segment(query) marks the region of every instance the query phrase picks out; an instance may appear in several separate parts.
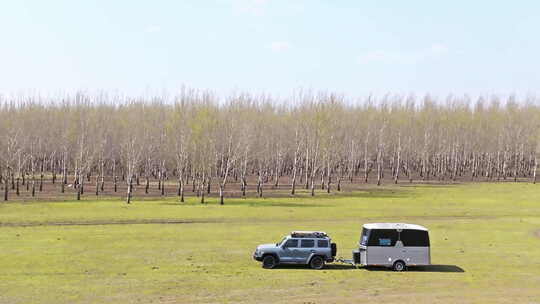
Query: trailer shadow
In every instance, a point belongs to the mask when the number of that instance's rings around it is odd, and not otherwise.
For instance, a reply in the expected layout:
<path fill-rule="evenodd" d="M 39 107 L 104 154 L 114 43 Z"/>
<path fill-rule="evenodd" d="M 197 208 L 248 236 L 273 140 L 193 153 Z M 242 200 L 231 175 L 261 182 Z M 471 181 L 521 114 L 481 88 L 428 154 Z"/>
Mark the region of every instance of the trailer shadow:
<path fill-rule="evenodd" d="M 450 273 L 464 273 L 465 271 L 464 269 L 456 265 L 429 265 L 427 266 L 420 266 L 408 267 L 407 270 L 409 272 L 429 272 Z M 370 266 L 362 268 L 371 271 L 393 271 L 389 268 L 385 267 L 379 267 Z"/>

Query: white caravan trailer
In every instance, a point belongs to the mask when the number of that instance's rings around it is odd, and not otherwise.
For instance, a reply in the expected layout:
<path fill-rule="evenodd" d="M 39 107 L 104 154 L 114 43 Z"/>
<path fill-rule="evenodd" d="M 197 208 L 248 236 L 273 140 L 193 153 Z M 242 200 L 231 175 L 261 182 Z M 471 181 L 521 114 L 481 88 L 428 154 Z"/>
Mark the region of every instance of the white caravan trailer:
<path fill-rule="evenodd" d="M 353 255 L 354 263 L 364 266 L 382 266 L 391 267 L 397 271 L 403 271 L 408 266 L 430 265 L 430 246 L 428 229 L 419 225 L 400 223 L 370 223 L 364 224 L 358 249 L 353 251 Z"/>

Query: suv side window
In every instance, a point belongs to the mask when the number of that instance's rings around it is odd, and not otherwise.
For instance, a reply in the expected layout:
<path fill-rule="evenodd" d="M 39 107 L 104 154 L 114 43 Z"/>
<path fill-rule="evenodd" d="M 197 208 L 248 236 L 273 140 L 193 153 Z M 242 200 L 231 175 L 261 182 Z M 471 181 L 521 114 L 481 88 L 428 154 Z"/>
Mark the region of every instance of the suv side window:
<path fill-rule="evenodd" d="M 294 248 L 298 247 L 298 240 L 296 239 L 291 239 L 287 240 L 287 241 L 284 246 L 286 248 Z"/>
<path fill-rule="evenodd" d="M 315 244 L 315 241 L 313 240 L 309 240 L 303 239 L 305 240 L 301 240 L 301 248 L 313 248 Z"/>
<path fill-rule="evenodd" d="M 327 248 L 328 246 L 328 240 L 318 240 L 317 243 L 317 247 L 322 248 Z"/>

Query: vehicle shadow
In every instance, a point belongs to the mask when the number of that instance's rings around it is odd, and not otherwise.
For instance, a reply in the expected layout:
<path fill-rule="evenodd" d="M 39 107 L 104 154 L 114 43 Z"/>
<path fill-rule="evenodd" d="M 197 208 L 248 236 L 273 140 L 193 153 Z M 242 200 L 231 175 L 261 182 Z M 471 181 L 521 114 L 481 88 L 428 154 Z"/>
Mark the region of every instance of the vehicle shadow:
<path fill-rule="evenodd" d="M 430 272 L 451 273 L 462 273 L 466 271 L 464 269 L 456 265 L 428 265 L 426 266 L 418 266 L 408 267 L 406 271 L 413 272 Z M 389 268 L 385 267 L 379 267 L 370 266 L 362 268 L 371 271 L 393 271 Z"/>
<path fill-rule="evenodd" d="M 326 264 L 322 270 L 322 271 L 331 270 L 352 270 L 356 269 L 355 267 L 351 265 L 341 264 Z M 313 271 L 308 265 L 304 265 L 300 264 L 301 265 L 291 264 L 282 264 L 277 266 L 273 269 L 291 269 L 308 270 Z"/>

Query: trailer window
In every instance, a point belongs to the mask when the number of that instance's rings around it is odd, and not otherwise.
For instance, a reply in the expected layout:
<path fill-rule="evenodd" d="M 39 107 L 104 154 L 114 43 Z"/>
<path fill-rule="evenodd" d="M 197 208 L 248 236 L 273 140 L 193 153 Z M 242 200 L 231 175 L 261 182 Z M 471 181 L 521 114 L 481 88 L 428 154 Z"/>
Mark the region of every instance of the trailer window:
<path fill-rule="evenodd" d="M 398 239 L 398 234 L 397 230 L 393 229 L 372 229 L 370 235 L 369 234 L 368 246 L 394 246 Z"/>
<path fill-rule="evenodd" d="M 301 248 L 313 248 L 315 244 L 314 240 L 301 240 Z"/>
<path fill-rule="evenodd" d="M 429 247 L 430 245 L 428 231 L 418 230 L 404 229 L 400 234 L 400 238 L 403 243 L 404 246 L 419 247 Z"/>
<path fill-rule="evenodd" d="M 369 231 L 371 230 L 363 228 L 360 241 L 360 245 L 366 246 L 368 243 Z"/>
<path fill-rule="evenodd" d="M 317 242 L 317 246 L 320 248 L 327 248 L 329 243 L 328 242 L 327 240 L 318 240 Z"/>

